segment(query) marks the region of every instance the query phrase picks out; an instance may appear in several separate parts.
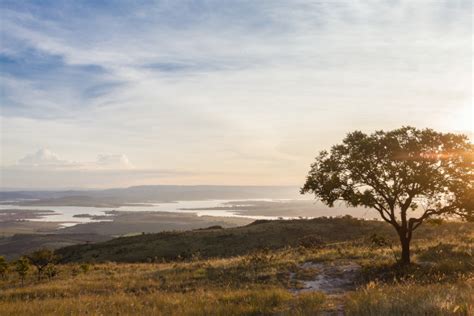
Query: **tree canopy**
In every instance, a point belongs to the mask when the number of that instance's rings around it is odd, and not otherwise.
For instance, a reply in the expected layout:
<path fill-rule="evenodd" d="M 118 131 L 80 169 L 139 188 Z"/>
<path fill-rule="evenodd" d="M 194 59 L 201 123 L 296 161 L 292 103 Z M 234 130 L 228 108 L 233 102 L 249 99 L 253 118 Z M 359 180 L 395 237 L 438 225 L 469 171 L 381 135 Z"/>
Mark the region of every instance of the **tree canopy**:
<path fill-rule="evenodd" d="M 458 217 L 469 220 L 473 220 L 473 204 L 474 180 L 473 167 L 474 147 L 465 135 L 438 132 L 431 129 L 418 129 L 411 127 L 403 127 L 389 132 L 378 131 L 370 135 L 357 131 L 348 134 L 341 144 L 335 145 L 328 151 L 320 152 L 310 170 L 301 192 L 314 194 L 329 206 L 334 206 L 337 201 L 343 201 L 349 206 L 355 207 L 360 206 L 376 209 L 383 219 L 395 227 L 402 243 L 402 261 L 409 264 L 409 244 L 413 232 L 428 218 L 438 216 Z"/>
<path fill-rule="evenodd" d="M 28 256 L 29 261 L 37 268 L 38 276 L 38 281 L 39 279 L 40 281 L 43 270 L 49 265 L 55 262 L 57 258 L 56 257 L 53 251 L 45 248 L 37 250 Z"/>

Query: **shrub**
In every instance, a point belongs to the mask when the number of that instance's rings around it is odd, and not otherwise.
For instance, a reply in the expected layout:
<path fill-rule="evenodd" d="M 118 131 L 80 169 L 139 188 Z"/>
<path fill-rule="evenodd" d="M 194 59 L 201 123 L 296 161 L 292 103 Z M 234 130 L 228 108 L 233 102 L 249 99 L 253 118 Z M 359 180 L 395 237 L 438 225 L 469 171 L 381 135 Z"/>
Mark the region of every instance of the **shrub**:
<path fill-rule="evenodd" d="M 15 270 L 18 274 L 20 278 L 22 287 L 24 284 L 24 280 L 30 268 L 30 264 L 29 260 L 25 257 L 22 257 L 16 261 L 15 264 Z"/>
<path fill-rule="evenodd" d="M 32 264 L 36 267 L 38 280 L 41 280 L 42 273 L 43 273 L 45 268 L 49 265 L 51 265 L 56 261 L 56 257 L 54 254 L 54 252 L 48 249 L 44 248 L 36 251 L 29 255 L 28 258 Z"/>
<path fill-rule="evenodd" d="M 54 265 L 53 264 L 49 264 L 44 268 L 44 272 L 45 274 L 50 280 L 57 276 L 59 272 L 58 268 Z"/>
<path fill-rule="evenodd" d="M 4 256 L 0 256 L 0 276 L 1 278 L 5 278 L 6 277 L 6 273 L 8 269 L 8 264 Z"/>
<path fill-rule="evenodd" d="M 80 270 L 83 272 L 81 273 L 87 274 L 85 273 L 89 272 L 90 268 L 91 268 L 90 264 L 86 263 L 84 263 L 80 265 Z"/>

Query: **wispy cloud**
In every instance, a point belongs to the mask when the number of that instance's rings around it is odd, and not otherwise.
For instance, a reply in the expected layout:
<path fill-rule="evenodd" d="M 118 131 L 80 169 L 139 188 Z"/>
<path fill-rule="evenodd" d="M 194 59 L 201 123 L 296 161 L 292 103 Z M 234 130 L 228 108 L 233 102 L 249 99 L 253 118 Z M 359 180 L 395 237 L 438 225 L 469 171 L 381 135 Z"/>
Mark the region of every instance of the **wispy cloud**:
<path fill-rule="evenodd" d="M 134 167 L 125 154 L 101 154 L 97 155 L 97 159 L 94 161 L 74 161 L 62 159 L 56 154 L 48 149 L 44 148 L 36 151 L 36 152 L 29 154 L 18 160 L 16 164 L 9 166 L 10 168 L 27 169 L 31 168 L 34 169 L 41 169 L 45 170 L 56 169 L 81 170 L 100 170 L 107 169 L 114 170 L 133 169 Z"/>
<path fill-rule="evenodd" d="M 303 177 L 308 163 L 316 151 L 337 142 L 345 132 L 354 129 L 386 129 L 408 124 L 445 130 L 463 131 L 472 129 L 472 71 L 469 66 L 472 61 L 472 1 L 348 1 L 116 1 L 112 3 L 73 1 L 1 1 L 2 41 L 0 54 L 2 141 L 2 163 L 8 166 L 32 148 L 45 147 L 58 148 L 81 161 L 92 161 L 98 152 L 126 153 L 138 169 L 163 168 L 169 170 L 195 169 L 208 171 L 237 170 L 248 173 L 272 175 L 277 173 L 293 184 Z"/>
<path fill-rule="evenodd" d="M 180 184 L 184 183 L 193 184 L 211 184 L 215 183 L 228 184 L 247 184 L 255 178 L 264 176 L 263 172 L 243 172 L 228 169 L 220 171 L 212 170 L 180 169 L 136 168 L 124 154 L 98 154 L 95 161 L 66 160 L 48 149 L 41 149 L 33 153 L 28 154 L 13 164 L 0 166 L 0 189 L 57 189 L 86 187 L 91 188 L 101 188 L 120 187 L 149 184 Z M 273 177 L 273 184 L 285 184 L 285 182 L 278 182 L 279 175 Z M 267 182 L 252 181 L 255 185 Z M 261 163 L 269 163 L 264 159 Z"/>
<path fill-rule="evenodd" d="M 73 167 L 78 166 L 78 164 L 70 161 L 60 159 L 56 154 L 47 149 L 41 149 L 36 152 L 31 154 L 28 154 L 19 160 L 17 165 L 23 167 L 44 167 L 48 168 L 65 167 Z"/>

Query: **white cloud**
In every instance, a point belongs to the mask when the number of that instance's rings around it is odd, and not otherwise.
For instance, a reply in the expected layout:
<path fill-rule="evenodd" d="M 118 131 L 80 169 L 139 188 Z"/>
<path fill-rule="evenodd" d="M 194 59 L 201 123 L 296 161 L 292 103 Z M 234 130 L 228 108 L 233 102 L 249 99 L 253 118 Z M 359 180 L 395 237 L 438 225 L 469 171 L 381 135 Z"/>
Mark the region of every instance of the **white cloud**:
<path fill-rule="evenodd" d="M 125 170 L 134 168 L 134 167 L 125 154 L 98 154 L 96 161 L 84 161 L 80 162 L 61 159 L 58 155 L 54 153 L 49 149 L 43 148 L 31 154 L 29 154 L 18 160 L 17 164 L 9 167 L 16 168 L 33 168 L 46 170 L 51 169 L 87 170 Z"/>
<path fill-rule="evenodd" d="M 130 162 L 128 158 L 123 154 L 103 154 L 99 155 L 96 162 L 98 166 L 106 168 L 117 169 L 126 169 L 133 168 L 133 166 Z"/>
<path fill-rule="evenodd" d="M 41 149 L 34 153 L 29 154 L 19 160 L 18 163 L 19 166 L 28 167 L 67 167 L 76 166 L 76 164 L 65 160 L 61 160 L 56 154 L 47 149 Z"/>
<path fill-rule="evenodd" d="M 269 184 L 265 181 L 272 181 L 272 185 L 285 184 L 287 181 L 277 174 L 270 177 L 265 176 L 264 182 L 254 182 L 254 177 L 258 176 L 263 178 L 263 174 L 259 171 L 247 172 L 242 172 L 234 170 L 215 171 L 190 169 L 186 170 L 166 169 L 140 169 L 133 166 L 124 154 L 100 154 L 95 162 L 75 162 L 62 159 L 56 154 L 47 149 L 41 149 L 34 153 L 29 154 L 19 160 L 16 164 L 7 166 L 0 166 L 0 190 L 5 189 L 62 189 L 123 187 L 136 185 L 157 184 L 180 184 L 184 183 L 193 184 L 213 184 L 218 183 L 231 185 L 252 183 L 257 184 Z M 267 163 L 264 159 L 263 163 Z"/>
<path fill-rule="evenodd" d="M 57 56 L 65 69 L 93 65 L 102 69 L 104 73 L 81 77 L 59 74 L 45 83 L 41 78 L 10 78 L 1 79 L 9 98 L 14 101 L 2 115 L 2 161 L 4 165 L 15 161 L 31 148 L 43 147 L 58 148 L 71 159 L 69 168 L 110 169 L 132 168 L 128 158 L 117 154 L 94 158 L 99 152 L 118 153 L 125 151 L 137 170 L 150 170 L 158 166 L 167 170 L 198 170 L 207 173 L 231 170 L 251 174 L 261 174 L 255 180 L 280 178 L 292 184 L 303 181 L 309 163 L 316 152 L 337 142 L 350 130 L 392 129 L 407 124 L 449 131 L 472 129 L 472 68 L 472 20 L 471 1 L 361 1 L 329 1 L 317 1 L 221 2 L 194 3 L 195 8 L 185 2 L 166 1 L 143 7 L 132 5 L 124 16 L 108 10 L 97 11 L 86 9 L 88 15 L 66 11 L 67 5 L 47 13 L 55 19 L 33 14 L 34 10 L 4 10 L 1 35 L 8 36 L 1 50 L 13 55 L 31 47 L 44 54 Z M 103 93 L 86 96 L 91 80 L 94 87 L 102 87 L 115 80 L 124 84 L 118 89 L 104 89 Z M 204 174 L 202 182 L 209 181 Z"/>

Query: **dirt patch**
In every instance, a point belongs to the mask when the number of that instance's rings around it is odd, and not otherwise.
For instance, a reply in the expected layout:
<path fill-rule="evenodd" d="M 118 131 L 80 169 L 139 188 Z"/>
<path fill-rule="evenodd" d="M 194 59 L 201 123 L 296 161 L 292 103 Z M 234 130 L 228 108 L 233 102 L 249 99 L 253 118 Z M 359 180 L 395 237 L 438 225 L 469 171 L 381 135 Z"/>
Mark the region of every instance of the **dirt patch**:
<path fill-rule="evenodd" d="M 296 295 L 300 293 L 318 291 L 326 294 L 328 299 L 327 305 L 320 315 L 344 315 L 344 293 L 356 289 L 356 282 L 361 266 L 352 262 L 337 262 L 321 263 L 306 262 L 300 265 L 298 273 L 291 273 L 290 278 L 291 283 L 299 286 L 290 290 Z"/>
<path fill-rule="evenodd" d="M 302 273 L 292 273 L 290 276 L 290 280 L 301 285 L 297 288 L 291 290 L 295 293 L 318 291 L 328 294 L 338 294 L 355 289 L 355 282 L 361 267 L 355 263 L 340 263 L 336 262 L 332 263 L 320 263 L 306 262 L 298 267 L 304 271 L 314 271 L 314 277 L 309 279 L 306 276 L 305 279 L 299 279 L 298 275 Z"/>

